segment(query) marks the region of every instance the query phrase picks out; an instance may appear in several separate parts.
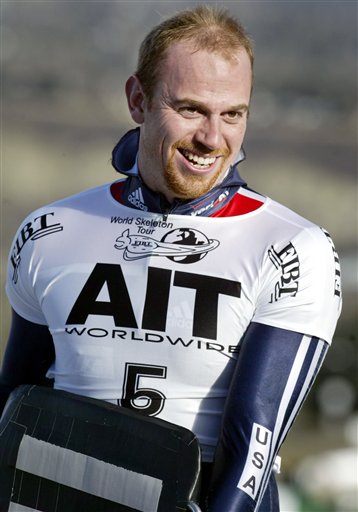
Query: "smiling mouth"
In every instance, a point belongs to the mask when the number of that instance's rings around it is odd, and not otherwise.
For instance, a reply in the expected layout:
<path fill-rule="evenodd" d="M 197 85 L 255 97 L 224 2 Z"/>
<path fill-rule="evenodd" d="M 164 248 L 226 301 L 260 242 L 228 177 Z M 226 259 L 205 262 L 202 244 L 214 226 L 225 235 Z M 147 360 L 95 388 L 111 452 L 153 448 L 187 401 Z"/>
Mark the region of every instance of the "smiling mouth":
<path fill-rule="evenodd" d="M 180 153 L 193 165 L 199 169 L 205 169 L 210 167 L 214 164 L 217 159 L 217 157 L 205 157 L 199 156 L 187 150 L 183 149 L 179 149 Z"/>

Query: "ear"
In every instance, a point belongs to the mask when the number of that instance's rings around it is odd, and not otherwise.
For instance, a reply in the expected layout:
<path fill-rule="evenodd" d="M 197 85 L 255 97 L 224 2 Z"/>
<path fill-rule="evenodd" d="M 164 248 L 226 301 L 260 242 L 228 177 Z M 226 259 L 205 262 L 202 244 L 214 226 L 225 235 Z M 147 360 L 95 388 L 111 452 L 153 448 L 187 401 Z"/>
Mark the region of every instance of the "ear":
<path fill-rule="evenodd" d="M 144 111 L 145 99 L 140 82 L 136 76 L 132 74 L 129 78 L 126 83 L 125 89 L 129 111 L 133 120 L 138 124 L 142 124 L 144 121 Z"/>

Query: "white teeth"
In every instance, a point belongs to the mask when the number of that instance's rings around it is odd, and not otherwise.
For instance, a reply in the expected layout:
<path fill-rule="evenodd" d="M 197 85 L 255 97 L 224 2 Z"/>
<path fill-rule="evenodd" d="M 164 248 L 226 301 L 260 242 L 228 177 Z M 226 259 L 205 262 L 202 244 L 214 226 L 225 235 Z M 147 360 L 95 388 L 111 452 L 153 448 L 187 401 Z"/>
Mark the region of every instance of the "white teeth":
<path fill-rule="evenodd" d="M 207 166 L 211 165 L 215 162 L 216 158 L 217 157 L 207 157 L 207 158 L 196 156 L 198 155 L 193 154 L 188 151 L 184 150 L 183 153 L 186 158 L 191 161 L 195 163 L 203 166 Z"/>

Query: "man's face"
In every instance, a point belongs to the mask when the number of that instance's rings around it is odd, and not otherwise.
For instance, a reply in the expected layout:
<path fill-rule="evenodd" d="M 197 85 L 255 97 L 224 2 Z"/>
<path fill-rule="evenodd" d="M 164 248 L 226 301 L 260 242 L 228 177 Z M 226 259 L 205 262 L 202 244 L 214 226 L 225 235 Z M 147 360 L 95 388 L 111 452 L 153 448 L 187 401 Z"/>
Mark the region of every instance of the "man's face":
<path fill-rule="evenodd" d="M 134 76 L 129 87 L 138 111 L 133 117 L 141 126 L 139 150 L 139 170 L 144 181 L 151 189 L 163 193 L 170 202 L 175 198 L 190 199 L 202 196 L 222 180 L 227 170 L 236 160 L 245 134 L 250 97 L 252 72 L 249 57 L 244 49 L 238 50 L 231 60 L 227 60 L 221 55 L 204 51 L 195 51 L 190 42 L 180 42 L 174 44 L 169 48 L 161 65 L 159 79 L 150 105 L 143 94 L 138 79 Z"/>

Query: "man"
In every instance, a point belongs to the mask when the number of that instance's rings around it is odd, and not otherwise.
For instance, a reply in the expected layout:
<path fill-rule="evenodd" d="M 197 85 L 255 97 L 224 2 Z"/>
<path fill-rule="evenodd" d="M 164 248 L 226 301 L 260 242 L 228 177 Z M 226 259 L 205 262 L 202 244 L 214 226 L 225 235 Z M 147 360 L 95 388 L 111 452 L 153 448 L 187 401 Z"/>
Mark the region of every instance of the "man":
<path fill-rule="evenodd" d="M 330 343 L 340 311 L 339 262 L 329 233 L 275 202 L 249 189 L 237 173 L 237 164 L 245 157 L 242 150 L 251 99 L 253 56 L 251 42 L 238 22 L 226 13 L 202 6 L 176 15 L 153 29 L 141 45 L 137 72 L 125 83 L 130 114 L 140 128 L 126 134 L 113 151 L 113 165 L 128 177 L 42 208 L 28 217 L 19 230 L 10 255 L 7 292 L 15 313 L 1 376 L 3 397 L 21 383 L 44 384 L 46 376 L 53 379 L 55 388 L 101 399 L 192 429 L 201 443 L 204 481 L 201 507 L 211 512 L 277 511 L 279 506 L 273 473 L 277 453 L 310 389 Z"/>

